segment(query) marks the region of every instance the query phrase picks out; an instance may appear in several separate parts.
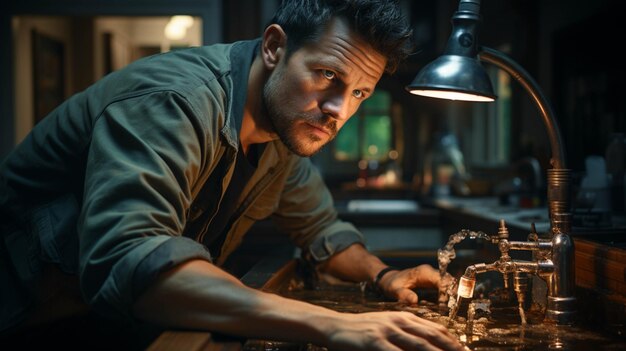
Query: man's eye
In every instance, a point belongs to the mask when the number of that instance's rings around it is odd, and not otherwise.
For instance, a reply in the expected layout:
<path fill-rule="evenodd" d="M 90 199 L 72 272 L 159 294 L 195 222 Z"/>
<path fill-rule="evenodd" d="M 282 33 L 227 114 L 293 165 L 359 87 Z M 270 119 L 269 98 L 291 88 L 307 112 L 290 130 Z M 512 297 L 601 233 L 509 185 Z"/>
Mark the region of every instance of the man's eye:
<path fill-rule="evenodd" d="M 324 70 L 322 71 L 323 75 L 326 79 L 333 80 L 336 76 L 335 72 L 328 70 Z"/>
<path fill-rule="evenodd" d="M 353 96 L 356 98 L 360 99 L 364 97 L 363 91 L 359 90 L 353 90 Z"/>

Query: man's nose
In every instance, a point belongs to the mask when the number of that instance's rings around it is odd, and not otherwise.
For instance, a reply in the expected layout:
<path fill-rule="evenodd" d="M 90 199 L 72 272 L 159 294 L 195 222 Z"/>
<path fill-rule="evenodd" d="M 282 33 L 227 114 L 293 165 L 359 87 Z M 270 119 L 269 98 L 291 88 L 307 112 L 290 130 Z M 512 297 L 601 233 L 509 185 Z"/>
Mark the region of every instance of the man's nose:
<path fill-rule="evenodd" d="M 350 110 L 349 97 L 344 93 L 336 93 L 334 94 L 330 94 L 324 98 L 321 108 L 322 112 L 334 118 L 334 119 L 343 121 L 348 119 L 350 116 L 349 108 Z"/>

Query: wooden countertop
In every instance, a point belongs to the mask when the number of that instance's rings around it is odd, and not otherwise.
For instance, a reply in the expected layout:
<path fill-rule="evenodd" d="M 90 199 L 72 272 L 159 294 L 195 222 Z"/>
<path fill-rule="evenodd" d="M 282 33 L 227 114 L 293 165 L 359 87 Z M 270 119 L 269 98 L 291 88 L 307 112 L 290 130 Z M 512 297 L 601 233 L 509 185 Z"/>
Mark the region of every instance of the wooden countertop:
<path fill-rule="evenodd" d="M 243 349 L 242 343 L 237 341 L 220 341 L 213 338 L 211 333 L 202 331 L 175 331 L 166 331 L 159 336 L 147 349 L 149 351 L 171 351 L 175 350 L 198 351 L 238 351 Z"/>

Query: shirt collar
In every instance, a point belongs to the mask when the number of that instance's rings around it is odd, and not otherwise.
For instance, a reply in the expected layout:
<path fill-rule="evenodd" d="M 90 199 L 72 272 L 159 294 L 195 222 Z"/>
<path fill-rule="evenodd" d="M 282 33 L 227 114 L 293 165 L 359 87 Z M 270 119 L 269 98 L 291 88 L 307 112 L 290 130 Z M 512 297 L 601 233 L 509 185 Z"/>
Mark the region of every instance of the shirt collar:
<path fill-rule="evenodd" d="M 233 127 L 236 132 L 237 141 L 242 124 L 244 107 L 246 102 L 248 86 L 248 80 L 251 67 L 260 47 L 261 39 L 254 39 L 256 40 L 242 41 L 235 43 L 230 53 L 231 69 L 230 73 L 233 85 L 231 109 L 230 113 L 231 117 L 229 123 Z"/>

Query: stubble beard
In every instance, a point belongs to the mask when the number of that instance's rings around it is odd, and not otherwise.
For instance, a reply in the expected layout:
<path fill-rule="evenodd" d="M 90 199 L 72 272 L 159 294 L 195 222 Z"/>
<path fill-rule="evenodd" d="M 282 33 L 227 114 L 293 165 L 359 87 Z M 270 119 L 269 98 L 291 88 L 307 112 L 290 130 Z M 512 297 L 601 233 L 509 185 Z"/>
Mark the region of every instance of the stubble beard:
<path fill-rule="evenodd" d="M 312 156 L 321 150 L 323 146 L 332 140 L 337 135 L 337 122 L 331 117 L 323 114 L 315 115 L 308 113 L 302 113 L 295 117 L 291 117 L 283 110 L 279 107 L 284 105 L 280 100 L 281 95 L 278 89 L 279 82 L 282 76 L 279 72 L 275 72 L 264 85 L 262 100 L 264 112 L 274 131 L 279 137 L 283 144 L 292 152 L 302 157 L 308 157 Z M 296 128 L 297 123 L 302 121 L 330 132 L 330 136 L 326 142 L 322 143 L 322 138 L 315 134 L 309 133 L 303 138 L 298 138 Z M 316 148 L 315 144 L 320 144 Z"/>

